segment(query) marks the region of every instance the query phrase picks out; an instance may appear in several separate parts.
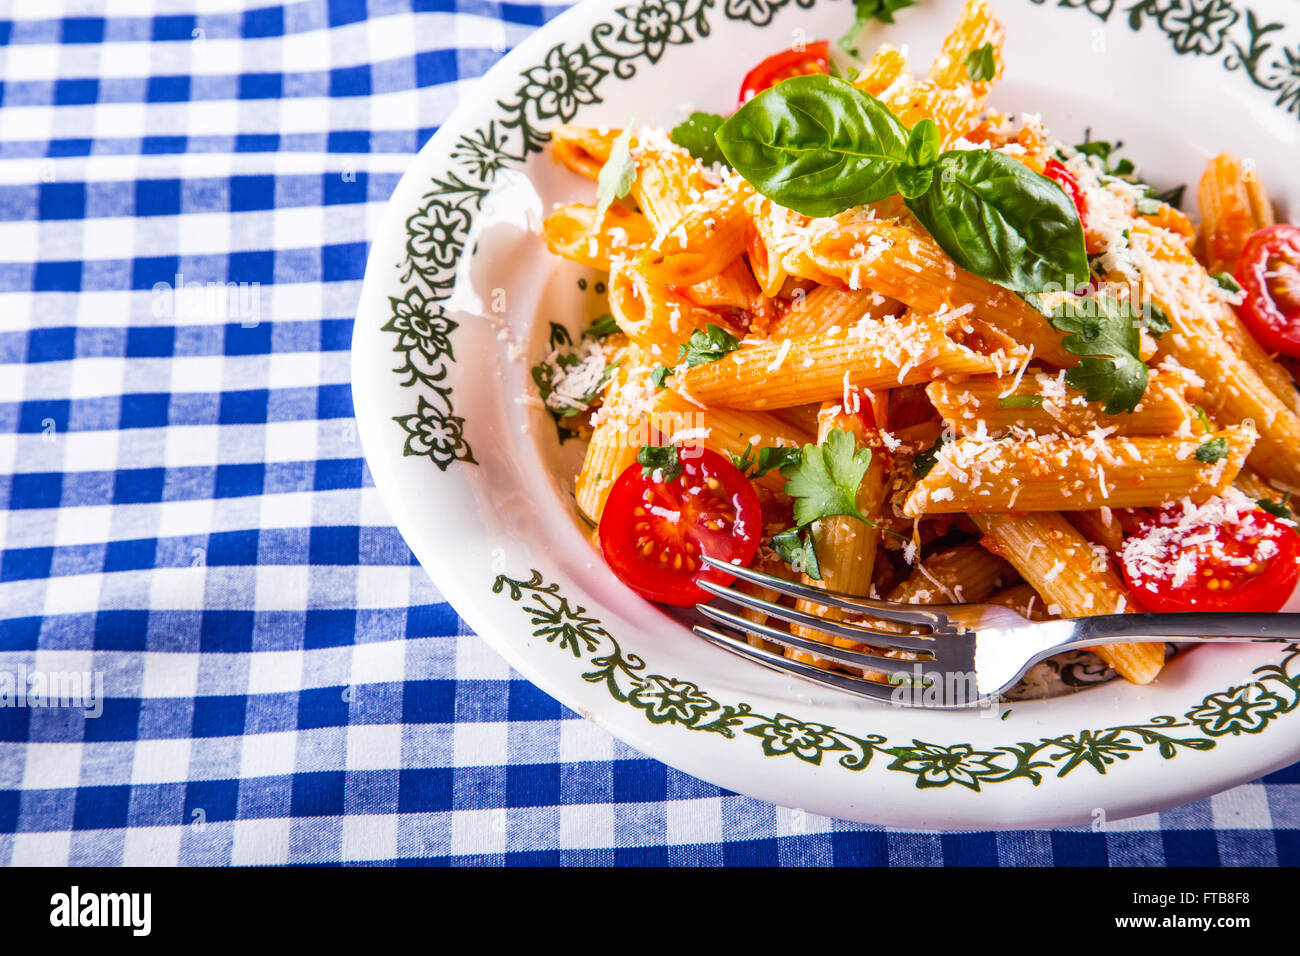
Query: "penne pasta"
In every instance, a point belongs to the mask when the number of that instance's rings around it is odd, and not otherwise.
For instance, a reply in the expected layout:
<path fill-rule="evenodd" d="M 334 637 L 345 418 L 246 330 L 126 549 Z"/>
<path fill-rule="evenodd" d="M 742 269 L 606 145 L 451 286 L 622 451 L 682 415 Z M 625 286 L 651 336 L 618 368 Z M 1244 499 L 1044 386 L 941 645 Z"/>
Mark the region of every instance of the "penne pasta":
<path fill-rule="evenodd" d="M 691 154 L 664 136 L 650 137 L 638 136 L 630 149 L 636 164 L 636 175 L 631 186 L 631 195 L 659 234 L 675 226 L 691 206 L 700 201 L 713 186 Z"/>
<path fill-rule="evenodd" d="M 1191 438 L 1167 437 L 1120 438 L 1045 436 L 1022 441 L 964 437 L 943 446 L 936 454 L 934 467 L 912 488 L 902 509 L 907 516 L 948 512 L 1071 511 L 1098 508 L 1155 507 L 1187 498 L 1199 503 L 1226 491 L 1240 470 L 1255 441 L 1255 431 L 1246 424 Z M 1209 447 L 1218 456 L 1209 461 L 1196 456 Z"/>
<path fill-rule="evenodd" d="M 1123 526 L 1116 519 L 1109 509 L 1070 511 L 1065 516 L 1075 528 L 1091 542 L 1105 547 L 1112 553 L 1118 553 L 1123 543 Z"/>
<path fill-rule="evenodd" d="M 1213 279 L 1171 235 L 1137 222 L 1131 229 L 1131 242 L 1147 263 L 1142 274 L 1148 292 L 1167 315 L 1172 328 L 1160 338 L 1159 351 L 1198 376 L 1203 384 L 1203 405 L 1223 424 L 1251 422 L 1260 435 L 1250 464 L 1266 476 L 1300 486 L 1300 458 L 1293 453 L 1300 444 L 1300 395 L 1288 373 L 1246 332 L 1230 308 L 1217 294 Z"/>
<path fill-rule="evenodd" d="M 886 595 L 886 600 L 911 604 L 977 603 L 984 601 L 996 590 L 1015 578 L 1015 573 L 1009 564 L 975 543 L 967 543 L 936 553 L 918 564 L 914 572 Z"/>
<path fill-rule="evenodd" d="M 785 267 L 790 274 L 826 279 L 853 290 L 870 289 L 922 312 L 951 311 L 987 321 L 1022 344 L 1033 347 L 1035 357 L 1061 367 L 1073 366 L 1078 360 L 1061 345 L 1061 334 L 1033 307 L 1018 296 L 958 268 L 933 241 L 893 222 L 856 215 L 837 217 L 835 226 L 824 231 L 809 230 L 807 235 L 786 242 Z"/>
<path fill-rule="evenodd" d="M 562 124 L 551 131 L 551 155 L 557 163 L 592 180 L 596 180 L 602 167 L 609 158 L 613 144 L 622 131 L 617 129 L 599 129 Z"/>
<path fill-rule="evenodd" d="M 990 551 L 1008 561 L 1042 598 L 1047 614 L 1069 617 L 1132 612 L 1122 583 L 1109 564 L 1062 516 L 1052 513 L 1034 513 L 1021 515 L 991 514 L 973 516 L 984 536 L 982 542 Z M 1148 683 L 1158 675 L 1164 664 L 1164 646 L 1161 642 L 1098 645 L 1091 649 L 1126 679 L 1139 684 Z"/>
<path fill-rule="evenodd" d="M 631 257 L 653 239 L 653 231 L 645 217 L 620 205 L 610 206 L 601 225 L 595 222 L 595 207 L 577 204 L 560 207 L 544 220 L 542 232 L 543 241 L 551 252 L 592 268 L 609 271 L 615 258 Z"/>
<path fill-rule="evenodd" d="M 864 319 L 880 319 L 898 312 L 901 307 L 898 303 L 872 292 L 855 292 L 828 285 L 816 285 L 811 292 L 796 295 L 774 325 L 772 333 L 775 337 L 786 338 L 823 332 L 834 327 L 850 327 Z"/>
<path fill-rule="evenodd" d="M 1082 392 L 1067 388 L 1062 373 L 1029 372 L 1015 382 L 993 376 L 976 376 L 959 383 L 936 381 L 927 386 L 927 395 L 949 427 L 960 436 L 979 432 L 1000 434 L 1014 428 L 1039 433 L 1061 432 L 1078 437 L 1098 429 L 1114 435 L 1171 435 L 1189 429 L 1196 416 L 1191 406 L 1182 396 L 1183 381 L 1175 376 L 1157 373 L 1151 377 L 1145 396 L 1132 413 L 1106 414 L 1097 403 L 1088 402 Z"/>
<path fill-rule="evenodd" d="M 958 21 L 952 32 L 945 38 L 927 77 L 942 87 L 957 88 L 970 81 L 966 59 L 972 53 L 987 45 L 991 47 L 995 65 L 995 74 L 973 85 L 984 97 L 1002 74 L 1004 65 L 1001 51 L 1005 38 L 1002 26 L 993 16 L 988 3 L 983 0 L 975 0 L 964 6 Z"/>
<path fill-rule="evenodd" d="M 712 278 L 688 287 L 676 287 L 686 298 L 700 306 L 731 310 L 741 316 L 747 316 L 756 332 L 765 330 L 775 316 L 775 308 L 771 301 L 763 296 L 744 259 L 734 259 L 721 273 Z"/>
<path fill-rule="evenodd" d="M 748 448 L 799 447 L 813 436 L 768 414 L 719 407 L 703 410 L 672 389 L 655 389 L 647 383 L 650 367 L 643 363 L 635 367 L 629 384 L 624 384 L 598 419 L 576 487 L 577 506 L 590 521 L 597 522 L 614 479 L 635 462 L 638 451 L 647 445 L 697 444 L 726 455 L 742 456 Z M 772 471 L 754 480 L 772 492 L 781 493 L 785 482 L 777 471 Z"/>
<path fill-rule="evenodd" d="M 716 361 L 691 367 L 675 377 L 679 387 L 703 404 L 721 404 L 754 409 L 776 408 L 833 400 L 849 387 L 877 390 L 931 380 L 939 376 L 987 373 L 996 370 L 1000 361 L 961 344 L 962 331 L 950 317 L 907 314 L 903 319 L 864 320 L 849 328 L 744 346 Z M 1017 359 L 1007 355 L 1001 362 L 1009 369 Z"/>
<path fill-rule="evenodd" d="M 815 578 L 805 573 L 802 579 L 805 584 L 848 594 L 866 595 L 871 591 L 879 530 L 855 517 L 841 515 L 827 518 L 817 523 L 811 531 L 819 563 L 820 576 Z M 825 441 L 833 429 L 840 429 L 853 435 L 858 448 L 872 449 L 875 453 L 857 492 L 856 504 L 860 512 L 869 519 L 877 518 L 885 502 L 887 470 L 878 429 L 866 427 L 859 415 L 844 409 L 838 401 L 824 405 L 819 415 L 818 443 Z M 843 612 L 822 604 L 800 600 L 795 604 L 798 610 L 821 617 L 843 619 Z M 859 648 L 864 645 L 845 639 L 834 639 L 837 646 Z M 872 395 L 858 393 L 854 397 L 857 402 L 881 402 Z M 804 652 L 790 651 L 790 656 L 810 662 L 815 657 Z M 794 631 L 816 639 L 816 632 L 796 627 Z M 875 420 L 884 421 L 883 411 Z"/>
<path fill-rule="evenodd" d="M 641 269 L 651 280 L 674 286 L 693 285 L 715 277 L 743 253 L 749 225 L 745 202 L 754 192 L 743 180 L 736 179 L 708 192 L 684 212 L 681 217 L 656 237 L 651 248 L 639 263 Z"/>
<path fill-rule="evenodd" d="M 1198 202 L 1203 216 L 1199 234 L 1201 257 L 1208 273 L 1232 272 L 1246 241 L 1252 233 L 1275 222 L 1271 205 L 1254 169 L 1248 171 L 1237 157 L 1230 153 L 1222 153 L 1209 162 L 1198 185 Z"/>
<path fill-rule="evenodd" d="M 543 222 L 541 237 L 552 253 L 608 274 L 609 321 L 590 322 L 566 351 L 554 316 L 548 352 L 532 377 L 562 432 L 591 437 L 573 491 L 611 569 L 637 594 L 684 608 L 708 599 L 707 578 L 732 562 L 828 591 L 927 605 L 993 601 L 1034 620 L 1214 606 L 1256 611 L 1290 590 L 1297 548 L 1288 525 L 1292 490 L 1300 491 L 1300 392 L 1292 375 L 1300 342 L 1267 323 L 1260 309 L 1290 304 L 1288 282 L 1300 231 L 1283 223 L 1254 240 L 1241 288 L 1216 272 L 1233 271 L 1250 236 L 1275 221 L 1272 206 L 1252 167 L 1226 152 L 1211 160 L 1199 184 L 1200 226 L 1140 181 L 1115 144 L 1094 140 L 1072 147 L 1054 138 L 1036 115 L 990 111 L 988 98 L 1005 71 L 1004 33 L 986 0 L 967 0 L 927 73 L 913 74 L 904 49 L 881 45 L 851 82 L 875 102 L 816 72 L 823 49 L 782 51 L 748 73 L 746 100 L 717 139 L 727 170 L 698 116 L 677 130 L 560 126 L 551 133 L 555 161 L 600 185 L 601 222 L 593 205 L 556 205 Z M 1163 643 L 1100 645 L 1095 652 L 1129 682 L 1149 683 L 1164 667 Z M 743 619 L 850 649 L 871 646 L 746 608 Z M 829 620 L 842 612 L 747 581 L 739 590 Z M 846 667 L 750 633 L 749 643 L 827 669 Z M 910 666 L 918 654 L 878 651 Z M 901 625 L 876 620 L 872 629 L 898 634 Z"/>
<path fill-rule="evenodd" d="M 924 118 L 935 122 L 943 145 L 950 146 L 976 126 L 988 95 L 1003 69 L 1002 47 L 1003 31 L 983 0 L 975 0 L 965 6 L 958 24 L 945 40 L 928 76 L 922 79 L 913 78 L 901 51 L 887 46 L 878 51 L 855 81 L 855 85 L 874 96 L 888 107 L 904 125 L 911 127 Z M 985 45 L 989 46 L 994 68 L 992 76 L 973 81 L 965 61 L 967 56 Z"/>
<path fill-rule="evenodd" d="M 619 327 L 630 339 L 643 347 L 661 364 L 675 364 L 679 350 L 690 338 L 693 332 L 713 324 L 725 327 L 727 323 L 717 314 L 676 293 L 645 275 L 636 264 L 620 262 L 612 269 L 608 285 L 611 313 Z"/>

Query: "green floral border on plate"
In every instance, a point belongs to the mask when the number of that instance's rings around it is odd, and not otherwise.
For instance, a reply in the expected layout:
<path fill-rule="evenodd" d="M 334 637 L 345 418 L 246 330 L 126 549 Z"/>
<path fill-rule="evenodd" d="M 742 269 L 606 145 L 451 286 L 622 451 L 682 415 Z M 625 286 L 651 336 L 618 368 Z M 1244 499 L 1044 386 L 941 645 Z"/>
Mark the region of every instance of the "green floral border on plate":
<path fill-rule="evenodd" d="M 1291 49 L 1277 42 L 1286 25 L 1278 22 L 1267 22 L 1248 6 L 1228 0 L 1142 0 L 1126 5 L 1124 0 L 1056 0 L 1055 6 L 1085 10 L 1105 23 L 1122 16 L 1131 30 L 1139 31 L 1151 22 L 1166 35 L 1177 55 L 1221 57 L 1225 70 L 1242 72 L 1253 85 L 1274 96 L 1274 105 L 1300 117 L 1300 43 Z M 1035 4 L 1046 5 L 1049 0 L 1030 0 Z"/>
<path fill-rule="evenodd" d="M 524 581 L 501 574 L 494 579 L 493 593 L 506 593 L 528 614 L 534 634 L 589 668 L 580 675 L 586 682 L 603 685 L 614 700 L 640 710 L 652 724 L 673 724 L 689 730 L 738 740 L 737 732 L 757 738 L 765 757 L 792 757 L 817 766 L 826 758 L 853 772 L 887 759 L 885 770 L 913 774 L 917 788 L 943 787 L 955 784 L 978 792 L 985 786 L 1021 778 L 1040 785 L 1045 775 L 1064 777 L 1086 765 L 1103 775 L 1111 765 L 1152 748 L 1163 758 L 1172 760 L 1181 750 L 1210 751 L 1221 737 L 1259 734 L 1278 717 L 1300 706 L 1300 645 L 1288 644 L 1281 662 L 1255 668 L 1253 681 L 1210 694 L 1181 716 L 1161 715 L 1136 724 L 1078 730 L 1074 733 L 980 749 L 968 743 L 943 744 L 915 739 L 902 744 L 875 733 L 856 734 L 780 712 L 765 715 L 746 703 L 724 704 L 695 683 L 651 672 L 643 659 L 625 650 L 600 622 L 560 593 L 559 584 L 547 583 L 537 569 Z"/>
<path fill-rule="evenodd" d="M 1168 760 L 1184 749 L 1208 752 L 1222 737 L 1258 733 L 1300 702 L 1300 646 L 1288 645 L 1282 661 L 1255 669 L 1255 680 L 1211 694 L 1181 716 L 1161 715 L 1144 722 L 980 749 L 970 744 L 896 743 L 879 734 L 858 735 L 782 713 L 763 715 L 746 703 L 723 704 L 695 684 L 649 672 L 644 660 L 624 650 L 602 625 L 534 571 L 526 582 L 499 575 L 492 589 L 524 605 L 538 636 L 590 665 L 583 679 L 604 685 L 614 700 L 642 710 L 647 720 L 738 740 L 737 732 L 758 739 L 765 756 L 789 756 L 819 766 L 827 755 L 845 769 L 859 771 L 886 760 L 885 770 L 912 774 L 921 789 L 957 785 L 978 791 L 984 786 L 1020 778 L 1038 786 L 1047 774 L 1062 778 L 1086 764 L 1102 775 L 1111 766 L 1151 747 Z M 709 17 L 719 0 L 642 0 L 616 9 L 617 20 L 597 23 L 583 41 L 558 43 L 522 74 L 515 95 L 498 103 L 504 115 L 460 136 L 450 151 L 451 168 L 432 179 L 417 211 L 407 219 L 401 295 L 390 297 L 391 315 L 383 330 L 394 335 L 395 372 L 416 397 L 413 411 L 393 418 L 404 434 L 403 454 L 426 457 L 443 472 L 455 462 L 477 463 L 465 435 L 465 418 L 456 415 L 448 373 L 456 359 L 452 339 L 458 323 L 445 312 L 474 220 L 502 169 L 521 165 L 548 140 L 548 126 L 572 121 L 583 106 L 603 101 L 597 90 L 607 78 L 629 79 L 643 66 L 656 64 L 669 46 L 692 43 L 710 35 Z M 1120 14 L 1134 32 L 1153 24 L 1166 35 L 1177 55 L 1221 57 L 1222 65 L 1272 96 L 1276 107 L 1300 117 L 1300 50 L 1279 42 L 1285 24 L 1265 22 L 1249 6 L 1225 0 L 1110 0 L 1055 0 L 1055 6 L 1083 10 L 1107 24 Z M 787 5 L 809 8 L 818 0 L 720 0 L 725 18 L 762 27 Z"/>

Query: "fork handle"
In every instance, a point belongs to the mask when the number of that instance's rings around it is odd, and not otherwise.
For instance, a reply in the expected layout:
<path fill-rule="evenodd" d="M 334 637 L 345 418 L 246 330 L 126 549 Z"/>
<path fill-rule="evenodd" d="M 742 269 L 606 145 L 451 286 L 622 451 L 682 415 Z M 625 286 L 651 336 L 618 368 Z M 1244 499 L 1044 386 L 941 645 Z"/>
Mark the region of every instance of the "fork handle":
<path fill-rule="evenodd" d="M 1188 613 L 1143 613 L 1095 616 L 1075 619 L 1076 627 L 1069 644 L 1106 643 L 1174 639 L 1190 642 L 1223 642 L 1227 641 L 1256 642 L 1300 639 L 1300 613 L 1257 613 L 1192 612 Z"/>

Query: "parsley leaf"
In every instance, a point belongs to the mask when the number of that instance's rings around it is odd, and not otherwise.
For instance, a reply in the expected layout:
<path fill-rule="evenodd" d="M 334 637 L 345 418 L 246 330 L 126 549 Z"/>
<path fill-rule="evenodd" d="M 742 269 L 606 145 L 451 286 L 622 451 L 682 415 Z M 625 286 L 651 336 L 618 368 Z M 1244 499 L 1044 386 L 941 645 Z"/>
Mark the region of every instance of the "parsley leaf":
<path fill-rule="evenodd" d="M 1144 327 L 1155 339 L 1160 337 L 1172 327 L 1168 316 L 1159 305 L 1153 302 L 1148 302 L 1149 312 L 1144 318 Z"/>
<path fill-rule="evenodd" d="M 1066 382 L 1070 387 L 1081 390 L 1089 402 L 1105 401 L 1104 410 L 1108 415 L 1133 411 L 1145 393 L 1149 376 L 1149 369 L 1140 357 L 1141 336 L 1139 324 L 1127 303 L 1118 303 L 1108 297 L 1088 296 L 1079 300 L 1068 300 L 1052 311 L 1048 318 L 1056 329 L 1066 334 L 1061 343 L 1067 351 L 1083 357 L 1079 364 L 1066 373 Z"/>
<path fill-rule="evenodd" d="M 670 138 L 676 144 L 683 147 L 702 163 L 707 166 L 718 164 L 728 165 L 717 143 L 716 136 L 717 131 L 726 118 L 717 114 L 698 112 L 693 112 L 688 118 L 671 131 Z"/>
<path fill-rule="evenodd" d="M 1195 450 L 1194 457 L 1202 463 L 1213 464 L 1218 462 L 1227 456 L 1229 448 L 1227 440 L 1221 437 L 1213 439 L 1202 444 Z"/>
<path fill-rule="evenodd" d="M 598 399 L 621 363 L 621 358 L 605 362 L 599 379 L 581 395 L 566 394 L 562 400 L 552 402 L 551 398 L 567 377 L 568 371 L 582 364 L 585 358 L 571 352 L 555 356 L 554 365 L 544 360 L 531 368 L 531 376 L 541 399 L 556 424 L 560 444 L 579 432 L 579 428 L 568 421 L 589 410 Z M 553 322 L 551 342 L 555 348 L 557 341 L 571 343 L 567 329 Z"/>
<path fill-rule="evenodd" d="M 583 334 L 587 337 L 598 338 L 617 333 L 619 328 L 613 316 L 609 313 L 605 313 L 592 322 Z"/>
<path fill-rule="evenodd" d="M 1256 500 L 1257 505 L 1263 510 L 1276 517 L 1288 520 L 1293 520 L 1294 516 L 1288 505 L 1291 495 L 1289 492 L 1285 494 L 1280 502 L 1265 498 Z"/>
<path fill-rule="evenodd" d="M 670 482 L 674 480 L 681 474 L 683 469 L 680 461 L 677 446 L 644 446 L 638 452 L 636 461 L 643 466 L 642 477 L 651 478 L 657 470 L 661 475 L 661 481 Z"/>
<path fill-rule="evenodd" d="M 794 500 L 794 520 L 801 527 L 826 517 L 845 515 L 870 523 L 860 512 L 857 505 L 857 493 L 872 458 L 870 449 L 858 449 L 853 434 L 837 428 L 832 430 L 821 444 L 805 444 L 801 450 L 799 460 L 788 463 L 780 468 L 780 473 L 786 480 L 785 492 Z"/>
<path fill-rule="evenodd" d="M 751 479 L 761 478 L 774 469 L 778 469 L 788 464 L 797 464 L 801 457 L 801 451 L 798 447 L 784 446 L 766 446 L 758 450 L 756 456 L 754 446 L 751 442 L 740 456 L 728 453 L 735 467 Z"/>
<path fill-rule="evenodd" d="M 1238 293 L 1242 291 L 1241 285 L 1237 282 L 1232 274 L 1228 272 L 1219 272 L 1211 275 L 1211 276 L 1221 287 L 1230 293 Z"/>
<path fill-rule="evenodd" d="M 554 389 L 552 379 L 554 370 L 549 363 L 541 362 L 531 368 L 531 376 L 540 393 L 540 398 L 544 401 Z"/>
<path fill-rule="evenodd" d="M 1043 397 L 1040 395 L 1013 395 L 999 399 L 999 406 L 1003 408 L 1027 408 L 1031 407 L 1035 408 L 1043 406 Z"/>
<path fill-rule="evenodd" d="M 894 23 L 893 14 L 899 10 L 916 4 L 917 0 L 855 0 L 855 21 L 852 27 L 839 41 L 841 47 L 856 56 L 858 52 L 854 42 L 859 32 L 873 19 L 886 23 Z"/>
<path fill-rule="evenodd" d="M 996 62 L 993 44 L 990 42 L 968 53 L 963 61 L 970 79 L 975 82 L 980 82 L 992 79 L 996 73 Z"/>
<path fill-rule="evenodd" d="M 1199 422 L 1207 433 L 1214 430 L 1204 408 L 1196 404 L 1193 409 Z"/>
<path fill-rule="evenodd" d="M 938 453 L 947 440 L 943 435 L 937 438 L 932 446 L 915 457 L 912 464 L 913 474 L 918 478 L 925 478 L 933 468 L 936 463 Z"/>
<path fill-rule="evenodd" d="M 678 359 L 679 363 L 684 361 L 688 368 L 705 363 L 717 361 L 730 352 L 740 348 L 739 340 L 720 326 L 710 324 L 704 329 L 693 332 L 688 342 L 680 345 Z"/>
<path fill-rule="evenodd" d="M 1104 175 L 1124 180 L 1143 189 L 1146 194 L 1136 201 L 1136 210 L 1139 215 L 1149 216 L 1158 213 L 1161 204 L 1167 204 L 1175 208 L 1181 208 L 1186 184 L 1163 191 L 1157 191 L 1149 184 L 1135 178 L 1136 167 L 1129 159 L 1117 157 L 1112 164 L 1110 156 L 1122 147 L 1123 142 L 1089 141 L 1075 145 L 1075 150 L 1100 160 Z"/>
<path fill-rule="evenodd" d="M 1100 159 L 1103 172 L 1109 175 L 1121 178 L 1131 176 L 1135 171 L 1135 166 L 1129 159 L 1117 157 L 1115 163 L 1111 165 L 1110 158 L 1111 154 L 1123 146 L 1122 141 L 1094 141 L 1089 139 L 1083 143 L 1075 144 L 1075 150 L 1086 155 Z"/>
<path fill-rule="evenodd" d="M 779 557 L 797 571 L 801 572 L 814 580 L 822 580 L 822 577 L 811 530 L 795 527 L 772 536 L 772 547 Z"/>
<path fill-rule="evenodd" d="M 666 379 L 671 375 L 671 369 L 666 366 L 660 365 L 651 372 L 650 379 L 656 388 L 665 388 Z"/>
<path fill-rule="evenodd" d="M 613 142 L 608 160 L 603 165 L 598 176 L 596 198 L 595 223 L 602 223 L 606 212 L 613 201 L 627 196 L 635 179 L 637 166 L 630 153 L 630 145 L 632 130 L 629 126 Z"/>

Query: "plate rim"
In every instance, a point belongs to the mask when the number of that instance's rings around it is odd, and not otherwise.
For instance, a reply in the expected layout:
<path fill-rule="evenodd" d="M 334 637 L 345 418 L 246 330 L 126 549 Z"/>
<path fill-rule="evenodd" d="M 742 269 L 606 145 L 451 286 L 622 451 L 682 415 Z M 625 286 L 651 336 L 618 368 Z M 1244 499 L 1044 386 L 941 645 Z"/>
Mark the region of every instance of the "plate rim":
<path fill-rule="evenodd" d="M 393 243 L 380 241 L 400 234 L 407 224 L 411 207 L 403 204 L 443 165 L 440 158 L 454 146 L 452 138 L 465 125 L 465 118 L 494 98 L 492 76 L 517 78 L 527 73 L 519 67 L 535 58 L 538 52 L 553 42 L 564 43 L 572 26 L 624 8 L 615 0 L 585 0 L 535 32 L 491 70 L 475 90 L 422 149 L 401 180 L 382 217 L 367 265 L 353 338 L 352 375 L 359 436 L 380 495 L 423 566 L 465 621 L 531 682 L 624 741 L 669 764 L 729 789 L 737 789 L 732 779 L 714 779 L 712 758 L 692 759 L 693 754 L 664 754 L 660 735 L 651 731 L 664 724 L 621 720 L 622 710 L 614 711 L 614 719 L 608 719 L 605 708 L 586 708 L 575 702 L 567 682 L 551 668 L 536 668 L 533 656 L 526 652 L 527 642 L 516 642 L 501 632 L 500 615 L 492 614 L 481 595 L 471 593 L 466 581 L 452 574 L 434 575 L 432 568 L 440 562 L 426 559 L 402 527 L 399 511 L 391 502 L 401 499 L 394 490 L 399 481 L 389 448 L 382 448 L 377 426 L 378 418 L 371 414 L 372 402 L 379 402 L 378 393 L 362 384 L 372 380 L 375 345 L 379 336 L 362 324 L 362 315 L 373 312 L 369 305 L 392 285 L 391 261 L 381 262 Z M 1300 754 L 1300 735 L 1291 749 L 1262 769 L 1260 761 L 1252 761 L 1248 769 L 1178 793 L 1175 798 L 1156 797 L 1133 800 L 1126 811 L 1111 815 L 1115 819 L 1196 798 L 1251 779 L 1294 761 Z M 850 807 L 832 809 L 833 815 L 880 823 L 878 815 L 863 816 Z M 1074 818 L 1067 820 L 1045 814 L 1033 826 L 1051 826 L 1080 821 Z M 978 814 L 953 825 L 989 824 L 987 815 Z M 661 4 L 677 2 L 682 9 L 689 9 L 693 0 L 650 0 Z M 694 5 L 702 13 L 713 6 L 710 0 L 697 0 Z M 797 0 L 789 6 L 811 7 L 817 0 Z M 1286 661 L 1287 665 L 1300 656 L 1300 650 L 1293 648 Z M 500 575 L 496 580 L 496 590 L 510 587 Z M 788 805 L 788 801 L 765 796 L 771 802 Z M 772 5 L 783 8 L 790 0 L 780 0 Z M 1297 703 L 1294 699 L 1287 702 L 1286 714 Z M 744 792 L 753 793 L 762 787 L 743 787 Z M 976 779 L 975 792 L 981 792 Z"/>

